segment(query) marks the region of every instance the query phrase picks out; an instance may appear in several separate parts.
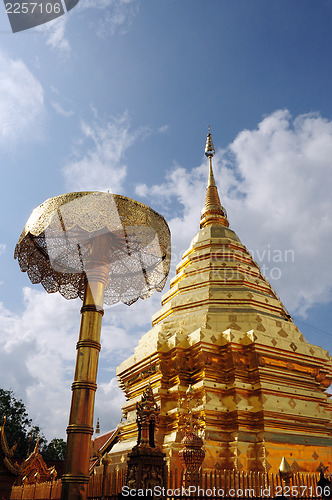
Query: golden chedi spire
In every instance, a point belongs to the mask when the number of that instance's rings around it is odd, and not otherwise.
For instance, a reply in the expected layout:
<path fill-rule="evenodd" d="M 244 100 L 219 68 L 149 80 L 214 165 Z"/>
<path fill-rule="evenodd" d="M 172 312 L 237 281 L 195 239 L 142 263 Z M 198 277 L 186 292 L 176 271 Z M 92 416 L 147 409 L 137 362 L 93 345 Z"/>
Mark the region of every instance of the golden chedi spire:
<path fill-rule="evenodd" d="M 158 435 L 171 472 L 181 467 L 180 455 L 186 414 L 181 402 L 190 386 L 198 406 L 191 408 L 196 425 L 204 432 L 205 459 L 202 465 L 205 471 L 213 472 L 215 468 L 240 471 L 278 472 L 282 457 L 292 460 L 298 469 L 315 472 L 320 462 L 332 463 L 332 403 L 326 391 L 332 377 L 332 367 L 330 355 L 320 347 L 308 343 L 296 326 L 257 263 L 234 231 L 229 228 L 225 212 L 221 205 L 213 176 L 212 159 L 215 151 L 209 130 L 205 152 L 210 164 L 209 179 L 200 230 L 194 236 L 177 267 L 168 292 L 162 298 L 162 306 L 152 317 L 152 327 L 140 340 L 133 355 L 118 367 L 117 374 L 127 398 L 122 410 L 126 417 L 119 429 L 119 441 L 111 450 L 114 461 L 135 445 L 138 431 L 134 426 L 137 400 L 150 379 L 156 401 L 160 408 Z"/>
<path fill-rule="evenodd" d="M 215 151 L 209 127 L 205 150 L 205 154 L 209 159 L 209 174 L 205 204 L 202 211 L 200 226 L 201 229 L 207 226 L 214 224 L 221 225 L 225 227 L 229 227 L 226 211 L 222 205 L 221 205 L 217 187 L 215 182 L 212 165 L 212 158 L 215 153 Z"/>

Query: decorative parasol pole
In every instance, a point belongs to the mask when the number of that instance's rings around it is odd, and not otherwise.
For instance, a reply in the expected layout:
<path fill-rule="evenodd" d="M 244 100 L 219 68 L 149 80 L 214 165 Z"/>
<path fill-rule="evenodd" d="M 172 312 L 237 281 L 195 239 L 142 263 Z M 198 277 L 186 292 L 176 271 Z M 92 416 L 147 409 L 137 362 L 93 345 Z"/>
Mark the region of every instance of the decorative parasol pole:
<path fill-rule="evenodd" d="M 86 265 L 86 278 L 85 291 L 81 313 L 81 321 L 79 339 L 77 346 L 77 354 L 74 381 L 72 385 L 72 398 L 70 415 L 67 430 L 67 448 L 64 474 L 62 478 L 62 486 L 61 499 L 73 500 L 86 497 L 89 478 L 90 443 L 93 432 L 93 421 L 97 374 L 99 353 L 101 348 L 100 342 L 102 319 L 104 312 L 103 307 L 104 289 L 108 282 L 110 265 L 108 261 L 109 235 L 105 234 L 93 239 L 90 257 Z"/>
<path fill-rule="evenodd" d="M 89 478 L 89 465 L 91 436 L 93 432 L 93 419 L 101 330 L 104 303 L 113 304 L 121 301 L 129 305 L 141 298 L 146 299 L 156 290 L 161 291 L 166 281 L 170 264 L 170 232 L 165 220 L 149 207 L 131 199 L 109 193 L 91 192 L 82 192 L 63 195 L 47 200 L 33 211 L 15 248 L 15 255 L 22 271 L 26 271 L 32 283 L 42 283 L 47 292 L 52 293 L 58 291 L 67 299 L 79 297 L 83 299 L 74 381 L 72 385 L 72 399 L 67 436 L 67 447 L 64 474 L 62 478 L 61 500 L 86 500 Z"/>

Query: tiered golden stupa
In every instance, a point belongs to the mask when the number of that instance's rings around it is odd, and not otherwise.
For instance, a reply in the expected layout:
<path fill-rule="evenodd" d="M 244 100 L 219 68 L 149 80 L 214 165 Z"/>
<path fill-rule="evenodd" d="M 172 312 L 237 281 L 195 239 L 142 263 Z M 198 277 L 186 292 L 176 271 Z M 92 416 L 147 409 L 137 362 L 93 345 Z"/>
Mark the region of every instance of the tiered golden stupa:
<path fill-rule="evenodd" d="M 168 292 L 163 296 L 161 309 L 153 316 L 151 329 L 141 339 L 133 355 L 118 367 L 117 373 L 128 400 L 122 407 L 126 420 L 120 424 L 120 440 L 112 450 L 113 458 L 125 463 L 125 457 L 137 441 L 136 404 L 150 380 L 156 401 L 160 405 L 159 444 L 167 455 L 169 467 L 181 467 L 178 455 L 184 433 L 182 423 L 184 410 L 181 401 L 191 384 L 197 402 L 193 412 L 198 422 L 206 453 L 202 468 L 207 469 L 228 469 L 276 472 L 284 455 L 295 471 L 316 471 L 320 464 L 331 465 L 332 447 L 331 402 L 326 392 L 331 380 L 331 359 L 327 351 L 306 341 L 248 251 L 229 226 L 225 209 L 221 205 L 212 170 L 213 142 L 209 132 L 205 152 L 209 160 L 209 176 L 205 204 L 202 212 L 200 228 L 178 266 Z"/>

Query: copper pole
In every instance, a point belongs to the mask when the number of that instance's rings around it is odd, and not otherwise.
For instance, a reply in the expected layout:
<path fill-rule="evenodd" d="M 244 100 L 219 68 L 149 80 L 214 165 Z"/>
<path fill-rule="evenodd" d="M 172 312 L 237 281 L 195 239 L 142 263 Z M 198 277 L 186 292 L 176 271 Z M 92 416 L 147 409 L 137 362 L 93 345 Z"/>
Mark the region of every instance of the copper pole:
<path fill-rule="evenodd" d="M 109 237 L 104 234 L 93 239 L 89 261 L 86 265 L 86 284 L 83 305 L 81 309 L 81 320 L 79 340 L 77 344 L 77 354 L 74 381 L 72 385 L 72 398 L 70 415 L 67 430 L 67 446 L 65 464 L 65 470 L 62 480 L 61 500 L 86 500 L 89 477 L 89 468 L 91 437 L 93 433 L 93 419 L 99 353 L 101 347 L 100 342 L 103 307 L 104 290 L 109 278 L 109 261 L 107 249 L 109 248 Z"/>

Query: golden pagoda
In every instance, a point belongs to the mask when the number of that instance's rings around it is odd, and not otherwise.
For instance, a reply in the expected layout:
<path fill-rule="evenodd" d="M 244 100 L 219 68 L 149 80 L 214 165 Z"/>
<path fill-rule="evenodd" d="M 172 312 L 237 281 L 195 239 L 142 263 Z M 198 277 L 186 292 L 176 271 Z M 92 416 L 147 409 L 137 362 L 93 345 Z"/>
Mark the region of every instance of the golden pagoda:
<path fill-rule="evenodd" d="M 245 246 L 230 228 L 226 212 L 221 204 L 213 174 L 212 161 L 215 152 L 210 132 L 207 137 L 205 153 L 209 160 L 209 174 L 205 205 L 202 211 L 200 228 L 178 266 L 169 290 L 162 298 L 161 309 L 152 317 L 152 327 L 140 340 L 134 354 L 118 367 L 117 375 L 128 400 L 122 409 L 125 420 L 120 425 L 119 441 L 112 450 L 113 462 L 125 465 L 126 457 L 137 441 L 136 406 L 149 382 L 160 409 L 158 436 L 158 444 L 166 454 L 169 468 L 181 467 L 179 457 L 184 431 L 185 408 L 182 403 L 190 385 L 194 394 L 195 404 L 192 410 L 199 435 L 203 438 L 205 453 L 202 469 L 231 469 L 248 471 L 277 472 L 282 458 L 286 457 L 293 471 L 316 471 L 321 464 L 331 465 L 332 449 L 331 400 L 325 391 L 330 384 L 332 372 L 331 358 L 326 350 L 307 342 Z"/>

